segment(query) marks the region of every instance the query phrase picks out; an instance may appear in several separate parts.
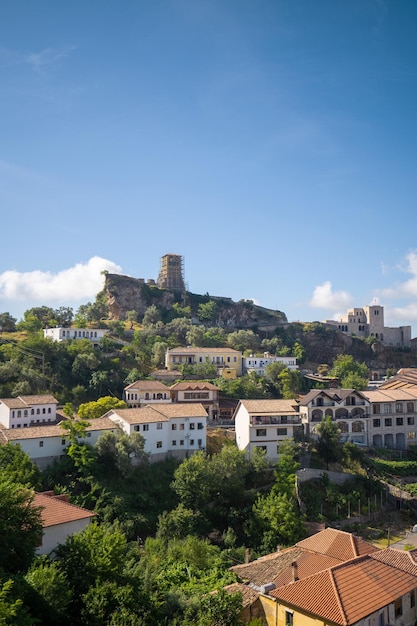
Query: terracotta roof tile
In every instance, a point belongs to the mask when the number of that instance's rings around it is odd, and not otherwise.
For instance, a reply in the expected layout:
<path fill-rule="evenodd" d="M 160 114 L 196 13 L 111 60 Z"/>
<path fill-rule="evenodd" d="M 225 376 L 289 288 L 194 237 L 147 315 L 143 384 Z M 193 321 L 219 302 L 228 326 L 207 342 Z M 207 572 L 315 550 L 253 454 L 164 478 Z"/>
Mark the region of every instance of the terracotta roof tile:
<path fill-rule="evenodd" d="M 146 391 L 152 390 L 160 391 L 169 392 L 169 387 L 168 387 L 159 381 L 155 380 L 139 380 L 125 387 L 125 390 L 136 390 L 134 389 Z"/>
<path fill-rule="evenodd" d="M 417 586 L 417 576 L 391 566 L 374 558 L 370 555 L 366 555 L 318 573 L 309 577 L 271 591 L 270 595 L 285 603 L 309 613 L 312 613 L 327 621 L 331 621 L 342 626 L 353 624 L 411 591 Z"/>
<path fill-rule="evenodd" d="M 106 416 L 111 415 L 118 416 L 130 424 L 147 423 L 166 421 L 172 418 L 192 417 L 207 418 L 207 413 L 203 406 L 199 403 L 168 403 L 160 403 L 153 405 L 150 404 L 140 408 L 124 409 L 113 409 L 106 414 Z"/>
<path fill-rule="evenodd" d="M 255 590 L 247 585 L 237 582 L 229 585 L 224 588 L 229 593 L 242 593 L 242 603 L 243 609 L 253 604 L 259 597 L 259 593 Z"/>
<path fill-rule="evenodd" d="M 0 399 L 0 403 L 4 404 L 10 408 L 26 408 L 34 405 L 41 404 L 58 404 L 57 399 L 53 395 L 49 394 L 42 395 L 35 395 L 21 396 L 14 398 L 4 398 Z"/>
<path fill-rule="evenodd" d="M 96 515 L 94 512 L 77 506 L 70 503 L 59 497 L 55 497 L 44 492 L 35 494 L 33 505 L 37 507 L 41 507 L 42 526 L 45 527 L 53 526 L 64 523 L 88 518 L 92 518 Z"/>
<path fill-rule="evenodd" d="M 240 400 L 239 404 L 245 407 L 249 414 L 256 414 L 275 413 L 273 414 L 283 413 L 287 414 L 294 413 L 299 413 L 298 403 L 293 399 L 261 399 L 257 400 Z"/>
<path fill-rule="evenodd" d="M 259 587 L 265 584 L 272 582 L 289 567 L 294 560 L 302 554 L 302 550 L 296 547 L 293 547 L 264 556 L 247 564 L 242 564 L 229 568 L 244 581 Z"/>
<path fill-rule="evenodd" d="M 347 532 L 329 528 L 323 531 L 309 537 L 295 544 L 301 548 L 339 559 L 339 561 L 346 561 L 358 556 L 371 553 L 377 551 L 377 548 L 359 537 Z"/>
<path fill-rule="evenodd" d="M 9 429 L 2 428 L 1 430 L 3 438 L 7 441 L 15 441 L 29 439 L 55 437 L 61 437 L 66 436 L 67 432 L 62 427 L 63 421 L 56 424 L 44 425 L 21 428 Z M 90 425 L 86 427 L 86 432 L 90 431 L 114 429 L 115 425 L 111 420 L 105 417 L 101 417 L 90 421 Z"/>
<path fill-rule="evenodd" d="M 169 388 L 172 390 L 219 390 L 219 388 L 211 383 L 207 382 L 190 382 L 184 381 L 186 382 L 178 382 L 174 384 Z"/>

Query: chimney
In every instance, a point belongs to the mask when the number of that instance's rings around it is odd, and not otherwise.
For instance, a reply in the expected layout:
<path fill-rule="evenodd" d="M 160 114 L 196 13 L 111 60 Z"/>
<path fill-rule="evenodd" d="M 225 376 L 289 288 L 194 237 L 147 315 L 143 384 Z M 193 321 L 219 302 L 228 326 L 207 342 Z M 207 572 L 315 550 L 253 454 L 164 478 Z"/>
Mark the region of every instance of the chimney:
<path fill-rule="evenodd" d="M 251 552 L 249 548 L 246 548 L 245 553 L 245 564 L 246 564 L 250 563 L 251 559 Z"/>
<path fill-rule="evenodd" d="M 297 581 L 298 579 L 298 568 L 296 560 L 291 563 L 292 571 L 292 578 L 293 582 Z"/>

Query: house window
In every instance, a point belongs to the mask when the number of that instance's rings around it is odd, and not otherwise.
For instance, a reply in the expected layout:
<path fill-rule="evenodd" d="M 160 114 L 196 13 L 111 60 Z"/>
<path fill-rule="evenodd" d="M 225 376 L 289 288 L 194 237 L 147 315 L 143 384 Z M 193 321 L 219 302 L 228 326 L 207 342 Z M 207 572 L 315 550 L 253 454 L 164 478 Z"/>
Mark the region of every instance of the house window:
<path fill-rule="evenodd" d="M 414 410 L 414 403 L 412 402 L 407 402 L 407 412 L 413 412 Z"/>
<path fill-rule="evenodd" d="M 51 412 L 51 407 L 49 407 L 48 410 L 48 414 L 52 413 Z"/>
<path fill-rule="evenodd" d="M 407 420 L 407 425 L 414 425 L 414 417 L 408 417 Z"/>
<path fill-rule="evenodd" d="M 277 428 L 277 436 L 287 436 L 287 428 Z"/>
<path fill-rule="evenodd" d="M 24 410 L 24 417 L 27 417 L 28 415 L 28 411 L 26 410 Z"/>
<path fill-rule="evenodd" d="M 37 408 L 36 413 L 38 416 L 40 414 L 40 410 L 41 409 Z"/>
<path fill-rule="evenodd" d="M 195 425 L 194 423 L 190 423 L 189 426 L 190 430 L 194 430 L 195 429 Z"/>
<path fill-rule="evenodd" d="M 184 446 L 184 440 L 180 440 L 180 446 Z"/>
<path fill-rule="evenodd" d="M 403 426 L 404 420 L 402 417 L 398 417 L 397 419 L 396 417 L 396 425 L 399 426 Z"/>
<path fill-rule="evenodd" d="M 156 444 L 156 448 L 162 448 L 162 441 L 157 441 Z"/>
<path fill-rule="evenodd" d="M 381 426 L 381 420 L 378 418 L 374 419 L 373 420 L 373 427 L 378 428 Z"/>
<path fill-rule="evenodd" d="M 202 446 L 202 439 L 198 439 L 198 445 L 200 449 Z"/>
<path fill-rule="evenodd" d="M 184 423 L 180 423 L 179 425 L 179 429 L 182 430 L 184 430 Z"/>
<path fill-rule="evenodd" d="M 158 424 L 157 422 L 157 429 L 160 429 L 158 430 L 162 429 L 163 425 L 160 421 Z"/>
<path fill-rule="evenodd" d="M 197 429 L 201 430 L 202 429 L 204 428 L 204 424 L 200 422 L 197 425 Z"/>
<path fill-rule="evenodd" d="M 402 609 L 402 598 L 398 598 L 394 603 L 394 610 L 395 618 L 401 617 L 403 612 Z"/>
<path fill-rule="evenodd" d="M 177 425 L 178 424 L 174 423 L 171 425 L 171 429 L 173 430 L 177 430 Z"/>
<path fill-rule="evenodd" d="M 39 447 L 43 447 L 44 443 L 43 441 L 39 441 Z"/>
<path fill-rule="evenodd" d="M 135 432 L 139 432 L 140 430 L 140 425 L 134 425 L 134 430 Z"/>
<path fill-rule="evenodd" d="M 64 437 L 61 441 L 61 444 L 64 445 L 65 445 L 66 441 Z"/>
<path fill-rule="evenodd" d="M 392 425 L 392 419 L 390 418 L 385 418 L 384 423 L 385 427 L 391 427 Z"/>
<path fill-rule="evenodd" d="M 294 618 L 293 613 L 294 612 L 286 610 L 285 613 L 285 626 L 293 626 L 294 622 Z"/>
<path fill-rule="evenodd" d="M 190 439 L 190 446 L 194 446 L 194 439 Z"/>
<path fill-rule="evenodd" d="M 391 404 L 389 403 L 384 403 L 384 412 L 385 414 L 389 414 L 391 411 Z"/>
<path fill-rule="evenodd" d="M 266 436 L 266 429 L 262 428 L 263 429 L 256 429 L 256 436 L 258 437 L 262 437 Z"/>
<path fill-rule="evenodd" d="M 87 432 L 86 435 L 86 437 L 91 437 L 91 432 Z"/>
<path fill-rule="evenodd" d="M 176 446 L 177 443 L 176 440 L 172 440 L 172 446 Z"/>
<path fill-rule="evenodd" d="M 42 414 L 46 414 L 46 409 L 45 406 L 42 410 Z"/>
<path fill-rule="evenodd" d="M 373 407 L 373 413 L 375 414 L 379 414 L 381 413 L 381 409 L 380 404 L 374 404 Z"/>
<path fill-rule="evenodd" d="M 149 426 L 148 424 L 144 424 L 143 427 L 143 431 L 147 431 L 149 430 Z"/>
<path fill-rule="evenodd" d="M 31 411 L 31 415 L 34 415 L 34 410 L 32 407 Z"/>
<path fill-rule="evenodd" d="M 397 402 L 396 405 L 396 413 L 402 413 L 403 411 L 403 403 L 401 402 Z"/>
<path fill-rule="evenodd" d="M 18 418 L 22 417 L 21 416 L 21 412 L 22 411 L 18 410 L 17 415 Z"/>

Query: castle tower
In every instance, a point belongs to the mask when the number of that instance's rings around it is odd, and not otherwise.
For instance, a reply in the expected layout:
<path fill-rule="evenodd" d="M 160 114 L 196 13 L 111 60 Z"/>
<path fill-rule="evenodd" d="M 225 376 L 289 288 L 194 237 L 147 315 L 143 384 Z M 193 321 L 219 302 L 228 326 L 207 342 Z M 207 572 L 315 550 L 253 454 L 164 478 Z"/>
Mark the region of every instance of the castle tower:
<path fill-rule="evenodd" d="M 167 254 L 161 257 L 161 263 L 159 275 L 157 281 L 157 286 L 160 288 L 168 289 L 176 291 L 185 291 L 184 274 L 184 264 L 182 255 Z"/>

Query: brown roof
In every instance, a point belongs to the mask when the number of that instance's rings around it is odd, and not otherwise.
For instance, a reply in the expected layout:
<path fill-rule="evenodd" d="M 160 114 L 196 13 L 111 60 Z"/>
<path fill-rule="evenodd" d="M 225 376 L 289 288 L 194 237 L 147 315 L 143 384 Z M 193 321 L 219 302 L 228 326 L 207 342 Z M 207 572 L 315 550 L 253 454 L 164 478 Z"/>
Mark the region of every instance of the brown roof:
<path fill-rule="evenodd" d="M 374 390 L 366 391 L 364 393 L 372 403 L 379 402 L 385 402 L 406 401 L 408 400 L 412 401 L 417 399 L 417 387 L 409 387 L 387 388 L 380 386 L 379 388 Z"/>
<path fill-rule="evenodd" d="M 407 551 L 394 548 L 386 548 L 386 549 L 377 551 L 371 555 L 374 559 L 382 561 L 394 567 L 396 567 L 413 574 L 417 576 L 417 549 Z"/>
<path fill-rule="evenodd" d="M 328 528 L 299 542 L 295 546 L 267 555 L 247 564 L 242 564 L 229 568 L 246 582 L 259 587 L 267 583 L 273 582 L 278 586 L 287 584 L 293 580 L 293 572 L 292 563 L 297 562 L 297 574 L 300 579 L 358 556 L 370 554 L 377 551 L 377 548 L 358 537 L 344 531 Z"/>
<path fill-rule="evenodd" d="M 45 492 L 35 494 L 33 505 L 41 508 L 42 525 L 44 528 L 82 519 L 91 518 L 95 516 L 94 512 L 69 503 L 64 496 L 54 496 L 52 492 Z"/>
<path fill-rule="evenodd" d="M 44 404 L 58 404 L 57 399 L 53 395 L 49 394 L 45 394 L 43 395 L 37 395 L 19 396 L 15 398 L 4 398 L 0 399 L 0 403 L 2 403 L 12 409 L 15 408 L 27 408 L 33 405 Z"/>
<path fill-rule="evenodd" d="M 381 385 L 382 389 L 383 388 L 410 387 L 417 386 L 417 368 L 401 368 L 394 377 L 390 378 Z"/>
<path fill-rule="evenodd" d="M 63 421 L 57 424 L 43 425 L 20 428 L 9 429 L 1 428 L 0 431 L 4 440 L 8 441 L 12 441 L 41 438 L 56 437 L 64 437 L 67 435 L 67 431 L 62 428 Z M 109 419 L 105 417 L 90 420 L 90 425 L 86 427 L 86 432 L 91 431 L 113 429 L 115 428 L 115 424 Z"/>
<path fill-rule="evenodd" d="M 314 389 L 304 395 L 300 395 L 300 405 L 304 406 L 318 397 L 318 396 L 323 395 L 335 402 L 340 403 L 350 396 L 356 396 L 361 398 L 366 399 L 365 392 L 358 391 L 353 389 L 335 388 L 331 388 L 329 389 Z"/>
<path fill-rule="evenodd" d="M 307 538 L 295 544 L 300 548 L 335 558 L 341 561 L 346 561 L 358 556 L 369 554 L 378 550 L 376 547 L 359 537 L 347 532 L 330 528 L 326 529 Z"/>
<path fill-rule="evenodd" d="M 325 570 L 311 576 L 271 591 L 270 595 L 284 603 L 298 609 L 318 616 L 326 621 L 330 621 L 341 626 L 347 626 L 355 623 L 413 590 L 417 585 L 417 576 L 391 566 L 374 558 L 369 554 Z"/>
<path fill-rule="evenodd" d="M 249 586 L 242 583 L 237 582 L 226 586 L 225 589 L 229 594 L 236 593 L 242 593 L 242 604 L 243 608 L 250 606 L 259 598 L 259 594 L 256 590 Z"/>
<path fill-rule="evenodd" d="M 267 555 L 249 563 L 242 564 L 231 567 L 230 570 L 237 574 L 241 580 L 257 587 L 260 587 L 265 584 L 272 582 L 289 567 L 294 560 L 302 553 L 302 550 L 296 547 L 293 547 L 283 550 Z"/>
<path fill-rule="evenodd" d="M 272 413 L 276 414 L 279 413 L 283 413 L 287 414 L 292 413 L 299 413 L 298 403 L 293 399 L 261 399 L 257 400 L 240 400 L 238 407 L 241 405 L 245 407 L 248 413 L 252 414 L 261 413 L 259 414 Z"/>
<path fill-rule="evenodd" d="M 211 383 L 207 382 L 191 382 L 178 382 L 174 384 L 169 388 L 172 390 L 215 390 L 219 391 L 219 387 L 218 387 Z"/>
<path fill-rule="evenodd" d="M 121 418 L 129 424 L 147 423 L 167 421 L 171 418 L 196 417 L 207 418 L 207 413 L 201 403 L 174 403 L 168 402 L 166 403 L 160 403 L 153 405 L 147 405 L 141 408 L 123 409 L 112 409 L 106 415 L 113 415 Z"/>
<path fill-rule="evenodd" d="M 139 380 L 125 387 L 125 390 L 130 390 L 134 389 L 146 391 L 150 391 L 157 390 L 167 392 L 169 392 L 169 387 L 168 387 L 159 381 L 155 380 Z"/>

